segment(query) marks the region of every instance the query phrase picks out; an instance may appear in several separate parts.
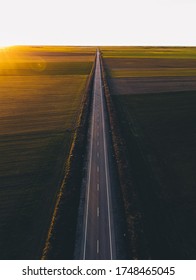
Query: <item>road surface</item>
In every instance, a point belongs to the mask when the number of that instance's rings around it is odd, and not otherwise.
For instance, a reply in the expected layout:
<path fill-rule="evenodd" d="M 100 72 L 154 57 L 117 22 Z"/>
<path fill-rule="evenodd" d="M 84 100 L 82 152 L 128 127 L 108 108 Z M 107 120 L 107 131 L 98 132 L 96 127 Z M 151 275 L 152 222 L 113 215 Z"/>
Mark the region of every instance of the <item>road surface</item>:
<path fill-rule="evenodd" d="M 101 78 L 100 59 L 100 54 L 97 50 L 97 56 L 94 81 L 93 94 L 93 100 L 91 120 L 90 137 L 88 153 L 87 182 L 84 222 L 84 228 L 82 250 L 82 258 L 90 260 L 101 259 L 101 260 L 108 259 L 115 259 L 116 255 L 115 251 L 115 247 L 113 225 L 111 195 L 111 182 L 110 169 L 108 163 L 108 140 L 109 135 L 106 127 L 106 106 L 103 94 L 103 86 Z"/>

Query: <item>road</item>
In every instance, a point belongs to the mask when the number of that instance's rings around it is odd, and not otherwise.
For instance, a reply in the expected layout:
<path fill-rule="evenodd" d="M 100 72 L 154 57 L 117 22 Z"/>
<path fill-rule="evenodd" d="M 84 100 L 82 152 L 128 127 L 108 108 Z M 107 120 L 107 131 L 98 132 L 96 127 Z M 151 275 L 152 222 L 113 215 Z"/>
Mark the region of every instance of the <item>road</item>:
<path fill-rule="evenodd" d="M 101 78 L 100 57 L 99 51 L 97 51 L 97 55 L 93 91 L 93 102 L 91 116 L 90 139 L 88 152 L 87 183 L 84 220 L 84 228 L 82 250 L 82 259 L 94 260 L 99 259 L 104 260 L 115 259 L 116 255 L 115 250 L 115 240 L 114 236 L 112 212 L 111 191 L 111 181 L 110 170 L 108 162 L 108 140 L 109 134 L 106 123 L 106 106 L 103 94 L 103 86 Z"/>

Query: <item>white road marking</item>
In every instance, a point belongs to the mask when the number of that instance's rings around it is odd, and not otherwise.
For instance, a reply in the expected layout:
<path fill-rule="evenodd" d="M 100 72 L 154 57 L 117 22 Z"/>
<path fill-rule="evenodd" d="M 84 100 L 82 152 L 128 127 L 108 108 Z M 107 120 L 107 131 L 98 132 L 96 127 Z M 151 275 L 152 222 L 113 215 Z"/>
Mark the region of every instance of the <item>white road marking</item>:
<path fill-rule="evenodd" d="M 97 166 L 97 172 L 99 172 L 99 166 Z"/>
<path fill-rule="evenodd" d="M 97 217 L 99 217 L 99 207 L 97 207 Z"/>
<path fill-rule="evenodd" d="M 97 183 L 97 191 L 99 191 L 99 183 Z"/>
<path fill-rule="evenodd" d="M 97 146 L 99 146 L 99 141 L 97 141 Z"/>
<path fill-rule="evenodd" d="M 99 152 L 97 152 L 97 158 L 99 158 Z"/>
<path fill-rule="evenodd" d="M 97 254 L 99 254 L 99 240 L 97 240 Z"/>

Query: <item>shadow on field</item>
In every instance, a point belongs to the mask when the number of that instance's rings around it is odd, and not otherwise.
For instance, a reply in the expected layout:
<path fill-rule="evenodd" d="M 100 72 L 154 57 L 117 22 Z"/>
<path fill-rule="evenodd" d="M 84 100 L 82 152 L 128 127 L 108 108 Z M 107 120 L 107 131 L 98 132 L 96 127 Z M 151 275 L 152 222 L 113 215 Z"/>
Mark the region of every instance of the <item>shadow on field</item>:
<path fill-rule="evenodd" d="M 87 135 L 88 128 L 89 124 L 88 121 L 90 113 L 90 107 L 92 96 L 93 78 L 94 76 L 95 62 L 90 73 L 87 83 L 85 91 L 85 98 L 83 102 L 83 107 L 72 145 L 71 151 L 68 160 L 68 166 L 58 199 L 57 200 L 56 206 L 51 224 L 51 226 L 43 253 L 42 259 L 59 260 L 70 260 L 74 258 L 74 251 L 76 234 L 78 210 L 80 198 L 81 187 L 83 175 L 83 167 L 84 155 L 86 151 Z"/>

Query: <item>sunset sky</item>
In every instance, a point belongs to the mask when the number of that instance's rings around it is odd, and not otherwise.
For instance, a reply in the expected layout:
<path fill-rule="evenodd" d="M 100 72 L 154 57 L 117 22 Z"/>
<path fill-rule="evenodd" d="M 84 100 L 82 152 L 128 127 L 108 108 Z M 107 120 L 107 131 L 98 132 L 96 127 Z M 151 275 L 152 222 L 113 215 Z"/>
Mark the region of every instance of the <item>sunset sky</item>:
<path fill-rule="evenodd" d="M 196 46 L 196 0 L 96 0 L 0 0 L 0 46 L 28 44 L 39 45 L 188 45 Z"/>

